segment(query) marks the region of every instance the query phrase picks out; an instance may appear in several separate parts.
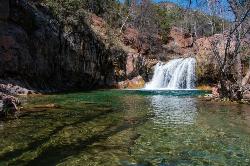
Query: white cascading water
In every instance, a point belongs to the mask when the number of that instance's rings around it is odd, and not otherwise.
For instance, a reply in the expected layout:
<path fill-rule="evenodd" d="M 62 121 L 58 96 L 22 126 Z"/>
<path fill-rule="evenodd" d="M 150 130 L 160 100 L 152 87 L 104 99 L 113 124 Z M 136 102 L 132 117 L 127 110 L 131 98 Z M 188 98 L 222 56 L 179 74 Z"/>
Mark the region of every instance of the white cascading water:
<path fill-rule="evenodd" d="M 191 89 L 195 88 L 195 82 L 196 78 L 195 73 L 195 67 L 196 61 L 195 59 L 190 57 L 191 58 L 185 58 L 175 59 L 170 61 L 166 64 L 159 62 L 155 67 L 153 78 L 152 78 L 151 82 L 147 83 L 145 87 L 145 89 L 160 89 L 164 88 L 169 89 Z"/>

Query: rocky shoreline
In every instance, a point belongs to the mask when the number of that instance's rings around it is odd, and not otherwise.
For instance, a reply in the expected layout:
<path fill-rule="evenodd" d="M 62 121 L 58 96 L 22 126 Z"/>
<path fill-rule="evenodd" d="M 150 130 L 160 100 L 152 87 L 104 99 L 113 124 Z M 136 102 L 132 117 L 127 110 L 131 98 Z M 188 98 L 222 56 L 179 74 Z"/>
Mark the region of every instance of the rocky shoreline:
<path fill-rule="evenodd" d="M 220 95 L 219 90 L 217 86 L 213 86 L 213 87 L 206 86 L 205 88 L 207 89 L 199 89 L 202 90 L 207 90 L 211 91 L 211 94 L 208 94 L 204 96 L 199 96 L 200 99 L 206 101 L 217 102 L 231 104 L 249 104 L 250 106 L 250 91 L 248 90 L 244 91 L 243 96 L 243 98 L 242 99 L 237 101 L 238 100 L 231 100 L 228 98 L 221 98 Z"/>
<path fill-rule="evenodd" d="M 21 102 L 18 98 L 18 96 L 23 95 L 35 94 L 36 93 L 32 90 L 29 90 L 25 88 L 21 87 L 17 85 L 9 84 L 0 84 L 0 119 L 4 118 L 8 116 L 17 117 L 21 107 Z"/>

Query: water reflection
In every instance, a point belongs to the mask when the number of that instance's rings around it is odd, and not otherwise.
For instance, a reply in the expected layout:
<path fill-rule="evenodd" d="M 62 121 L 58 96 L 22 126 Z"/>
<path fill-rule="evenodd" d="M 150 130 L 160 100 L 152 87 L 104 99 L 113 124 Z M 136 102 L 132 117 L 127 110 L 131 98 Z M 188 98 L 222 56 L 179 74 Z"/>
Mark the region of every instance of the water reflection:
<path fill-rule="evenodd" d="M 29 104 L 24 107 L 28 108 L 32 108 L 36 105 L 42 105 L 52 103 L 60 105 L 61 109 L 50 110 L 39 113 L 33 113 L 16 120 L 0 123 L 0 165 L 104 165 L 113 166 L 122 165 L 127 166 L 158 165 L 233 165 L 250 165 L 250 135 L 250 122 L 250 109 L 249 105 L 229 104 L 218 102 L 205 102 L 195 98 L 199 91 L 192 91 L 132 92 L 116 91 L 96 91 L 92 92 L 61 95 L 39 96 L 30 98 Z M 152 120 L 151 115 L 155 115 Z"/>
<path fill-rule="evenodd" d="M 167 124 L 185 124 L 185 125 L 194 123 L 197 116 L 196 100 L 195 98 L 187 97 L 178 97 L 159 95 L 153 95 L 155 96 L 150 96 L 149 99 L 151 101 L 151 105 L 155 114 L 155 116 L 153 119 L 156 124 L 166 125 Z"/>

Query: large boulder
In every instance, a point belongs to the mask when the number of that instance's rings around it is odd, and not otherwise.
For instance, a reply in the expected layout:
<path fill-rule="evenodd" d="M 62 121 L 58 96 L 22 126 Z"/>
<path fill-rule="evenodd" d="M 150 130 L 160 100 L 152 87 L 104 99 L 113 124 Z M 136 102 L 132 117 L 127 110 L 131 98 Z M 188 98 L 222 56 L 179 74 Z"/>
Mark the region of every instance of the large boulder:
<path fill-rule="evenodd" d="M 143 77 L 139 75 L 139 76 L 132 78 L 134 79 L 129 80 L 129 79 L 124 81 L 118 82 L 117 88 L 118 87 L 120 89 L 124 89 L 128 88 L 129 89 L 134 89 L 143 88 L 145 86 L 145 82 L 143 78 L 141 78 Z"/>
<path fill-rule="evenodd" d="M 145 86 L 145 82 L 143 78 L 141 77 L 143 76 L 138 76 L 136 77 L 135 77 L 131 80 L 128 82 L 128 88 L 134 89 L 139 88 L 143 88 Z"/>

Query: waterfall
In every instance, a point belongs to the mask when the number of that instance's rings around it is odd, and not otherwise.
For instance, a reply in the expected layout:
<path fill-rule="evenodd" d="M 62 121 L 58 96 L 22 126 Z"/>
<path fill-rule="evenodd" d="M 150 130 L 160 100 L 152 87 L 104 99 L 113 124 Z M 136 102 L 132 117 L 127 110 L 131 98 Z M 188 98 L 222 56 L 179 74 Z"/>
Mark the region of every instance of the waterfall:
<path fill-rule="evenodd" d="M 195 67 L 196 61 L 195 59 L 190 57 L 191 58 L 185 58 L 175 59 L 170 61 L 166 64 L 159 62 L 155 67 L 154 74 L 152 79 L 151 82 L 147 83 L 145 87 L 145 89 L 157 89 L 161 88 L 172 89 L 193 89 L 195 86 L 195 78 L 196 80 L 195 73 Z"/>

